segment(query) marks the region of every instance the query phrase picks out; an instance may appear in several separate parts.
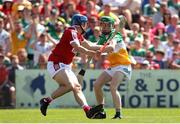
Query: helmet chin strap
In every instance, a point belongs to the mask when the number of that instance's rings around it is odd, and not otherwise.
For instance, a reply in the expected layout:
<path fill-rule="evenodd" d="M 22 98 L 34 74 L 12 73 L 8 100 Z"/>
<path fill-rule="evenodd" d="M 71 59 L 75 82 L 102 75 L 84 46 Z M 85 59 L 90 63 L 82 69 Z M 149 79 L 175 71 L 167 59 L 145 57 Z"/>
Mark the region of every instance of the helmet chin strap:
<path fill-rule="evenodd" d="M 86 32 L 82 26 L 81 25 L 81 24 L 79 20 L 77 20 L 78 24 L 80 27 L 82 31 L 81 34 L 84 34 Z"/>
<path fill-rule="evenodd" d="M 81 29 L 82 32 L 80 33 L 83 34 L 86 32 L 81 25 L 75 25 L 80 29 Z"/>
<path fill-rule="evenodd" d="M 86 32 L 80 24 L 81 30 L 82 28 L 82 33 L 81 34 L 87 33 Z"/>

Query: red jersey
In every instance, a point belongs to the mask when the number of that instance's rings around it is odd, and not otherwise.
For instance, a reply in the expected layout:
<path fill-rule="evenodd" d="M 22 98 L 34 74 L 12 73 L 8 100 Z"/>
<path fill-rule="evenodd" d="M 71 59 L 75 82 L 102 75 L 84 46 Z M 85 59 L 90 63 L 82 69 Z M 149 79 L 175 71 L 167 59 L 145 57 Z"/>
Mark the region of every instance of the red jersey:
<path fill-rule="evenodd" d="M 80 42 L 84 40 L 84 37 L 80 34 L 79 36 L 75 27 L 70 27 L 68 28 L 64 31 L 64 33 L 61 38 L 59 43 L 56 45 L 55 49 L 54 49 L 49 57 L 48 61 L 53 61 L 55 63 L 61 63 L 59 62 L 66 64 L 70 64 L 72 62 L 73 58 L 75 55 L 73 51 L 73 47 L 71 45 L 72 42 L 77 42 L 75 43 L 80 44 Z"/>

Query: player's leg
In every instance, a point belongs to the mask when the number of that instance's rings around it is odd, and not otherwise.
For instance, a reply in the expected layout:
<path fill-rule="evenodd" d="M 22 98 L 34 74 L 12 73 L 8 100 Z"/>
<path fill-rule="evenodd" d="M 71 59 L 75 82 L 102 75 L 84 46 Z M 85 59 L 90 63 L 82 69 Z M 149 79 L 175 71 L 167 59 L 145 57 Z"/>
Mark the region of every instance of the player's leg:
<path fill-rule="evenodd" d="M 81 85 L 80 85 L 76 76 L 70 69 L 68 72 L 71 78 L 70 81 L 71 81 L 73 85 L 72 84 L 73 88 L 73 92 L 75 99 L 80 106 L 82 106 L 82 108 L 83 108 L 85 112 L 87 117 L 90 118 L 91 118 L 98 112 L 102 109 L 101 107 L 95 108 L 91 108 L 88 104 L 84 95 L 81 88 Z"/>
<path fill-rule="evenodd" d="M 112 79 L 110 75 L 106 72 L 103 72 L 95 82 L 94 85 L 94 89 L 97 102 L 98 106 L 96 106 L 97 108 L 100 107 L 102 108 L 101 111 L 99 111 L 94 118 L 97 119 L 101 119 L 106 118 L 106 114 L 104 110 L 104 98 L 102 89 L 103 85 L 110 81 Z"/>
<path fill-rule="evenodd" d="M 113 116 L 114 120 L 116 118 L 122 118 L 121 113 L 122 105 L 121 101 L 121 97 L 117 89 L 119 85 L 123 80 L 125 76 L 124 73 L 123 73 L 119 71 L 118 71 L 116 72 L 115 72 L 112 78 L 110 85 L 110 89 L 114 105 L 116 113 L 114 117 Z"/>
<path fill-rule="evenodd" d="M 59 85 L 58 89 L 57 89 L 51 94 L 51 98 L 54 99 L 58 98 L 59 97 L 72 90 L 73 88 L 72 84 L 70 80 L 70 77 L 68 73 L 65 69 L 64 69 L 60 71 L 54 76 L 54 79 Z"/>
<path fill-rule="evenodd" d="M 51 97 L 47 97 L 40 100 L 40 106 L 41 104 L 40 108 L 41 112 L 45 117 L 46 115 L 47 108 L 51 101 L 59 97 L 72 90 L 73 87 L 71 82 L 70 81 L 70 77 L 68 75 L 68 71 L 67 73 L 66 69 L 61 69 L 63 70 L 58 71 L 54 77 L 53 78 L 59 85 L 58 89 L 57 89 L 52 93 Z"/>
<path fill-rule="evenodd" d="M 85 97 L 81 89 L 81 85 L 80 85 L 76 76 L 73 71 L 72 73 L 72 71 L 73 70 L 67 70 L 68 75 L 69 73 L 69 79 L 70 77 L 69 81 L 72 85 L 72 89 L 75 99 L 79 105 L 84 106 L 82 105 L 87 105 L 87 102 Z"/>
<path fill-rule="evenodd" d="M 104 104 L 104 98 L 102 89 L 103 85 L 110 81 L 111 81 L 112 78 L 111 77 L 107 72 L 103 72 L 97 79 L 94 84 L 94 88 L 96 99 L 98 104 Z"/>
<path fill-rule="evenodd" d="M 68 74 L 65 70 L 64 68 L 63 70 L 61 70 L 53 77 L 55 81 L 59 84 L 59 87 L 52 93 L 51 97 L 47 97 L 40 100 L 40 105 L 41 105 L 40 109 L 42 114 L 45 116 L 46 116 L 46 114 L 47 108 L 51 101 L 59 97 L 72 90 L 72 86 L 73 87 L 70 82 Z"/>

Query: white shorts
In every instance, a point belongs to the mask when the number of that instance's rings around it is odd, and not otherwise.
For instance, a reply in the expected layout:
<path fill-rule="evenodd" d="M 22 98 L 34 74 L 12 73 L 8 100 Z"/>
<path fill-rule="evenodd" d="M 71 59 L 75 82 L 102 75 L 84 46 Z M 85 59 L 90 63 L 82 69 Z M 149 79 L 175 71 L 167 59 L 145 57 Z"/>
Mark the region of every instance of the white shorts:
<path fill-rule="evenodd" d="M 51 77 L 53 78 L 59 71 L 64 69 L 68 71 L 68 74 L 72 74 L 74 77 L 74 72 L 72 71 L 71 66 L 63 63 L 59 63 L 55 64 L 51 61 L 50 60 L 47 64 L 47 69 Z"/>
<path fill-rule="evenodd" d="M 132 73 L 132 69 L 131 65 L 126 66 L 124 65 L 119 65 L 121 66 L 117 66 L 110 68 L 106 69 L 105 72 L 107 72 L 111 77 L 115 74 L 114 73 L 119 71 L 123 73 L 125 76 L 125 81 L 126 79 L 130 80 L 131 78 Z"/>

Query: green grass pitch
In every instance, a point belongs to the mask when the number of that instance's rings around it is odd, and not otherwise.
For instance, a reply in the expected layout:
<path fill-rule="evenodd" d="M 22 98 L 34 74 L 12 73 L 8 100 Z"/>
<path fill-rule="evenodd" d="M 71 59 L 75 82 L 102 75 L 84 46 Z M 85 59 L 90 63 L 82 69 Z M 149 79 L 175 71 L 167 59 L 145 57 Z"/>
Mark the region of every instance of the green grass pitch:
<path fill-rule="evenodd" d="M 0 109 L 0 123 L 180 123 L 180 110 L 179 108 L 169 109 L 168 108 L 164 109 L 154 109 L 150 108 L 146 109 L 123 109 L 123 119 L 119 120 L 115 120 L 111 119 L 113 117 L 114 113 L 114 109 L 106 109 L 107 114 L 107 118 L 102 120 L 88 119 L 86 118 L 84 113 L 82 109 L 66 108 L 60 108 L 56 109 L 48 109 L 48 115 L 45 117 L 41 115 L 39 109 Z"/>

